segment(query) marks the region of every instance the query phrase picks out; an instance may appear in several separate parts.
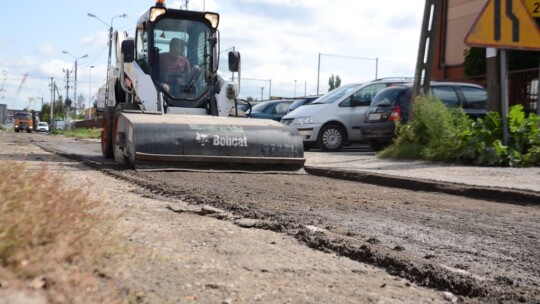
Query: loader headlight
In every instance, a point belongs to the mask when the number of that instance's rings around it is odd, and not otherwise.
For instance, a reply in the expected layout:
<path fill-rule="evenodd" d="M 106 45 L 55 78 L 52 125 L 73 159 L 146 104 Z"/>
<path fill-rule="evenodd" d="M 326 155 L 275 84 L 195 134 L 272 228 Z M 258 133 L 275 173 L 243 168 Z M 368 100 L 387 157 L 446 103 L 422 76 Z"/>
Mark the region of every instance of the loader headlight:
<path fill-rule="evenodd" d="M 237 94 L 237 88 L 236 84 L 228 84 L 226 88 L 226 95 L 228 99 L 232 99 L 236 98 Z"/>
<path fill-rule="evenodd" d="M 297 117 L 299 118 L 295 118 L 292 123 L 294 125 L 311 124 L 315 123 L 313 117 Z"/>
<path fill-rule="evenodd" d="M 218 27 L 219 21 L 219 15 L 214 13 L 206 13 L 205 16 L 206 19 L 210 21 L 212 28 L 215 29 Z"/>
<path fill-rule="evenodd" d="M 161 15 L 166 13 L 166 9 L 165 8 L 161 8 L 153 7 L 150 11 L 149 13 L 150 17 L 150 21 L 153 22 L 157 19 L 156 18 L 160 16 Z"/>

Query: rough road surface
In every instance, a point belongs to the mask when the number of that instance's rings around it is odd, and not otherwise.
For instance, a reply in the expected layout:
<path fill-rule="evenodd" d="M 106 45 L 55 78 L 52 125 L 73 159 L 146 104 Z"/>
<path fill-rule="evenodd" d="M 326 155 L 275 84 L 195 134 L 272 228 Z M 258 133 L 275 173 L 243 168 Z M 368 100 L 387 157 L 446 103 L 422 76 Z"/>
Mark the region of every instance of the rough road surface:
<path fill-rule="evenodd" d="M 539 303 L 540 297 L 540 208 L 536 205 L 508 204 L 437 193 L 399 189 L 309 175 L 304 172 L 293 174 L 277 174 L 181 171 L 165 172 L 123 170 L 114 164 L 100 162 L 98 144 L 44 135 L 0 133 L 1 154 L 4 158 L 48 163 L 55 170 L 62 170 L 76 186 L 92 184 L 96 195 L 110 203 L 110 213 L 118 216 L 118 229 L 125 232 L 133 231 L 126 241 L 135 254 L 132 261 L 112 263 L 106 274 L 126 289 L 140 291 L 141 302 L 154 303 L 198 302 L 203 303 L 319 303 L 472 302 Z M 63 153 L 70 161 L 44 151 L 29 143 Z M 15 148 L 26 152 L 14 153 Z"/>

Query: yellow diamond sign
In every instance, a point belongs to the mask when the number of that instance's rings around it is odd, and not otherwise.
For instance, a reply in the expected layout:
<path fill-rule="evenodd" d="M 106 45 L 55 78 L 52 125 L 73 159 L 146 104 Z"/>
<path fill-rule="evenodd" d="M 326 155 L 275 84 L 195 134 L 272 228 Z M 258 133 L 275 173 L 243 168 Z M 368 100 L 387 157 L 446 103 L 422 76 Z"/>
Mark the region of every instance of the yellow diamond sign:
<path fill-rule="evenodd" d="M 521 0 L 488 0 L 482 11 L 470 30 L 465 39 L 465 43 L 470 46 L 517 49 L 540 50 L 540 31 L 535 21 L 531 16 L 528 9 Z"/>

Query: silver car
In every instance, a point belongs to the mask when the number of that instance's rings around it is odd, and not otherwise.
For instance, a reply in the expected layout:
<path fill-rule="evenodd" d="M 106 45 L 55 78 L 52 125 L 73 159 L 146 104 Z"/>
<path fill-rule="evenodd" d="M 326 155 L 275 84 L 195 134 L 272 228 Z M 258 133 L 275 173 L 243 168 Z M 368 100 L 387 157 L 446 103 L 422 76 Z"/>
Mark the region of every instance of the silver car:
<path fill-rule="evenodd" d="M 372 98 L 381 90 L 391 85 L 400 83 L 411 82 L 410 78 L 394 78 L 390 79 L 380 79 L 364 84 L 350 84 L 342 86 L 317 99 L 309 105 L 301 107 L 287 114 L 281 121 L 284 125 L 289 125 L 297 129 L 302 137 L 306 151 L 311 147 L 317 147 L 325 151 L 339 151 L 344 145 L 364 141 L 361 125 L 364 123 L 364 113 L 369 106 Z"/>

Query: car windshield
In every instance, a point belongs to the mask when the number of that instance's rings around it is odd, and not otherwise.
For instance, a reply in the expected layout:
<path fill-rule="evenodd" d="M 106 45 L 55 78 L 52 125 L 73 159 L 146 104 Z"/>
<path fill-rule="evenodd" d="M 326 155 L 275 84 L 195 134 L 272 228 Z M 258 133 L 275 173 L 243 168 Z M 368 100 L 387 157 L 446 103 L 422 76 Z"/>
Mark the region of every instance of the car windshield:
<path fill-rule="evenodd" d="M 291 111 L 305 104 L 306 99 L 300 99 L 296 100 L 290 105 L 289 110 L 290 111 Z"/>
<path fill-rule="evenodd" d="M 47 123 L 45 122 L 42 122 L 38 123 L 38 126 L 47 126 Z"/>
<path fill-rule="evenodd" d="M 400 99 L 406 91 L 408 89 L 405 87 L 400 87 L 390 87 L 381 91 L 377 94 L 375 96 L 371 102 L 370 107 L 387 106 L 391 106 L 395 105 L 396 101 Z"/>
<path fill-rule="evenodd" d="M 19 113 L 15 113 L 14 115 L 15 119 L 24 120 L 28 120 L 32 119 L 32 115 L 28 113 L 21 112 Z"/>
<path fill-rule="evenodd" d="M 257 104 L 253 106 L 252 107 L 252 112 L 264 112 L 271 103 L 268 101 L 266 102 L 262 102 Z"/>
<path fill-rule="evenodd" d="M 349 84 L 338 88 L 331 91 L 325 95 L 317 99 L 312 103 L 310 104 L 328 104 L 333 103 L 345 96 L 350 95 L 361 87 L 361 84 Z"/>

